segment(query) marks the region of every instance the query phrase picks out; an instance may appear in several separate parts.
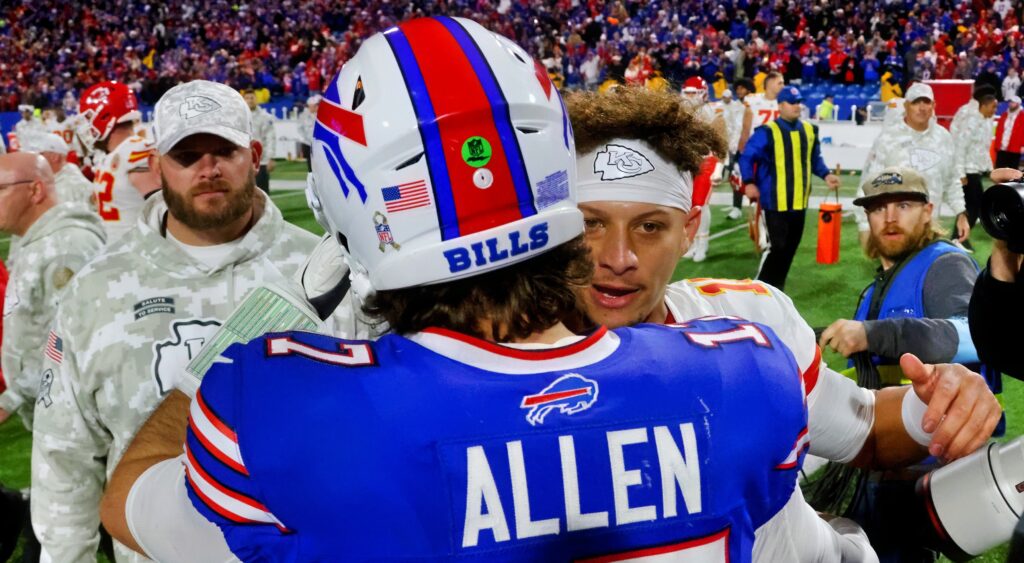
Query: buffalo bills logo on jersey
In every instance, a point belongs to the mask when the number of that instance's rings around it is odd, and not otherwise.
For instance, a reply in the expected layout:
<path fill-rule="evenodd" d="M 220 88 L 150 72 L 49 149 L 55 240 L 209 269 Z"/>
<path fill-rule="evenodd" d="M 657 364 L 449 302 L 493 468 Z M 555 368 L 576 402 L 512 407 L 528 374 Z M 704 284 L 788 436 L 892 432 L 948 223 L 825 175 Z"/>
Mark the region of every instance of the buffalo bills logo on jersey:
<path fill-rule="evenodd" d="M 591 408 L 597 400 L 598 394 L 598 386 L 596 381 L 588 379 L 579 374 L 571 373 L 560 377 L 540 392 L 523 398 L 520 407 L 530 409 L 526 416 L 527 421 L 532 425 L 542 424 L 547 415 L 556 410 L 564 415 L 571 415 Z"/>
<path fill-rule="evenodd" d="M 219 109 L 223 106 L 211 98 L 204 96 L 188 96 L 179 108 L 179 114 L 186 119 L 190 119 Z"/>
<path fill-rule="evenodd" d="M 647 157 L 635 150 L 621 145 L 609 144 L 604 150 L 597 153 L 594 163 L 594 173 L 601 173 L 601 181 L 609 181 L 638 176 L 654 170 L 654 166 Z"/>

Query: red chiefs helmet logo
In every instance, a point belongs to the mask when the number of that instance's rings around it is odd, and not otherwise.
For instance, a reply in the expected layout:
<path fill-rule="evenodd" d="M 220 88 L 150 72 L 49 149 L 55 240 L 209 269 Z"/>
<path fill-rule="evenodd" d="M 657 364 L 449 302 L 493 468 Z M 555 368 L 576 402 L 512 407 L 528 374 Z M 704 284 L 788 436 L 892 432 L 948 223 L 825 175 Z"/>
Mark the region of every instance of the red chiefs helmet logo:
<path fill-rule="evenodd" d="M 110 92 L 109 88 L 104 87 L 94 89 L 85 100 L 86 103 L 92 105 L 98 105 L 107 102 Z"/>

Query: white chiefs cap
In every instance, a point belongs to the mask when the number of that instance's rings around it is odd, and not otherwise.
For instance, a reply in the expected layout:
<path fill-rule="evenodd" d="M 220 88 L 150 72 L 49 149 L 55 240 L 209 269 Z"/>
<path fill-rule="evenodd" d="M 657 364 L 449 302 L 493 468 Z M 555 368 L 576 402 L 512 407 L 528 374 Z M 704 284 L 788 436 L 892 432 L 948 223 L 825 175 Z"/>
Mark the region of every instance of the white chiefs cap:
<path fill-rule="evenodd" d="M 68 145 L 61 136 L 55 133 L 41 133 L 30 136 L 22 142 L 22 149 L 29 152 L 35 152 L 39 153 L 46 152 L 51 152 L 63 155 L 67 155 L 69 151 Z"/>
<path fill-rule="evenodd" d="M 240 93 L 227 85 L 203 80 L 195 80 L 172 87 L 160 99 L 155 108 L 154 129 L 159 154 L 165 154 L 184 138 L 195 134 L 206 133 L 221 137 L 239 146 L 248 148 L 252 140 L 252 122 L 251 111 Z"/>
<path fill-rule="evenodd" d="M 733 94 L 731 90 L 727 89 L 722 92 L 721 97 L 724 98 L 732 98 Z"/>
<path fill-rule="evenodd" d="M 18 105 L 18 111 L 21 112 L 33 112 L 35 108 L 31 105 L 27 104 L 22 104 Z"/>
<path fill-rule="evenodd" d="M 1011 103 L 1022 104 L 1021 99 L 1019 96 L 1013 95 L 1014 96 L 1010 96 L 1007 98 L 1007 102 Z"/>
<path fill-rule="evenodd" d="M 909 87 L 904 97 L 907 100 L 912 102 L 922 98 L 926 98 L 931 101 L 935 100 L 934 94 L 932 88 L 928 85 L 921 82 L 916 82 Z"/>

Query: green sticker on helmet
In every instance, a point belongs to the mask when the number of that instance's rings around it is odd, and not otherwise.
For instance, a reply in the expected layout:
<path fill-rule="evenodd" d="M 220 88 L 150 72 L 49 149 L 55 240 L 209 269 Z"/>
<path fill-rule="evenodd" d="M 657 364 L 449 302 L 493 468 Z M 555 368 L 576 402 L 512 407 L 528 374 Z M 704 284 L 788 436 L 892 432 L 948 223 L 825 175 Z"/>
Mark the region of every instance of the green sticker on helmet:
<path fill-rule="evenodd" d="M 464 161 L 467 165 L 477 168 L 484 166 L 489 162 L 492 156 L 492 151 L 490 143 L 482 137 L 478 136 L 474 136 L 466 140 L 462 147 L 461 154 Z"/>

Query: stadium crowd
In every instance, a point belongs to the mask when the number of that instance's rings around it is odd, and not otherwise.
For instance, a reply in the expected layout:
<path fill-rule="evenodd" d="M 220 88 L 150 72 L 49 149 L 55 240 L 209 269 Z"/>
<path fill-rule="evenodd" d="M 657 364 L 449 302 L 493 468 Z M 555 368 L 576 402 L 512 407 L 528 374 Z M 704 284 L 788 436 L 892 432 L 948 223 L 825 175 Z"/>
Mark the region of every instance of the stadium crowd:
<path fill-rule="evenodd" d="M 517 41 L 571 88 L 594 87 L 609 78 L 641 83 L 656 71 L 677 85 L 693 75 L 728 81 L 778 69 L 789 82 L 831 81 L 852 84 L 943 78 L 974 78 L 1000 89 L 1005 78 L 1014 92 L 1018 90 L 1021 53 L 1020 8 L 1005 0 L 975 6 L 968 2 L 761 0 L 747 1 L 670 0 L 653 2 L 533 0 L 422 2 L 332 2 L 325 0 L 183 2 L 173 8 L 155 0 L 69 3 L 45 0 L 13 6 L 0 23 L 0 47 L 6 55 L 0 65 L 0 111 L 12 111 L 20 104 L 54 107 L 98 80 L 113 79 L 130 84 L 145 105 L 153 105 L 163 92 L 182 80 L 203 78 L 243 88 L 267 88 L 271 94 L 293 94 L 299 101 L 318 91 L 370 34 L 410 17 L 441 13 L 474 19 Z"/>

